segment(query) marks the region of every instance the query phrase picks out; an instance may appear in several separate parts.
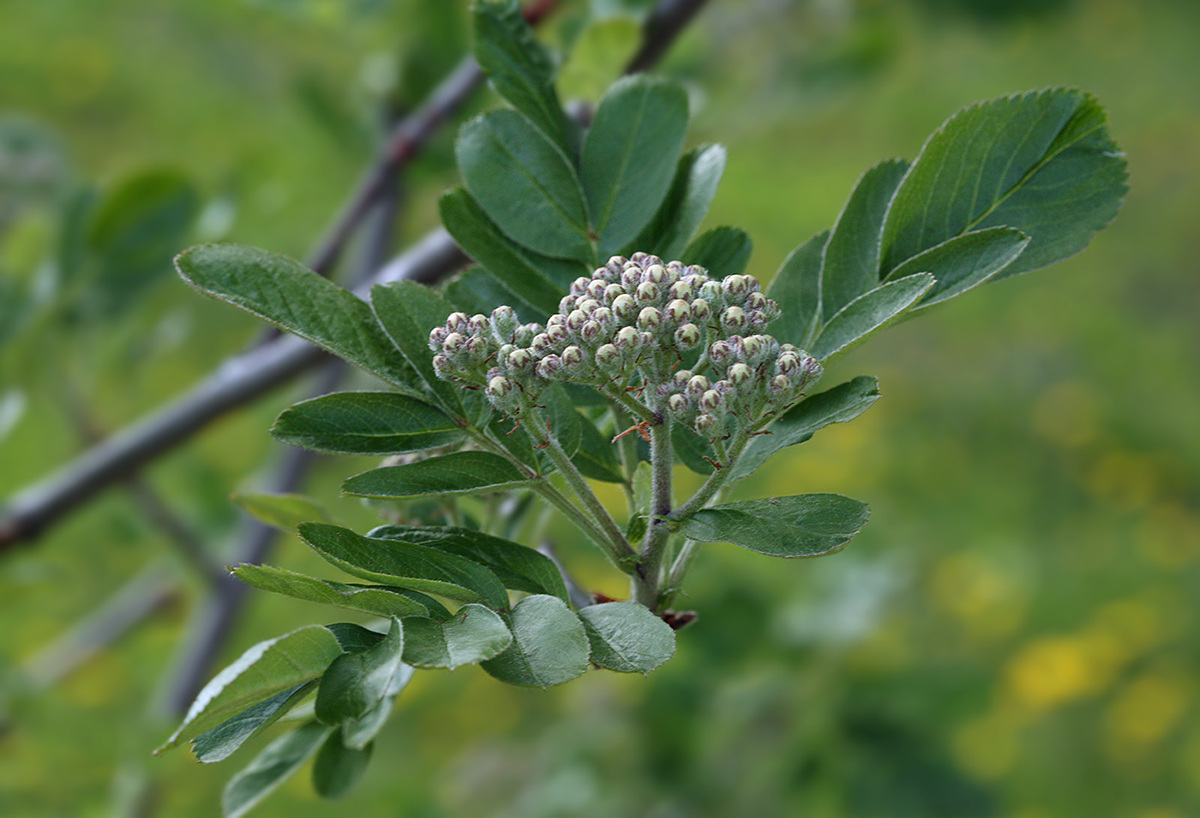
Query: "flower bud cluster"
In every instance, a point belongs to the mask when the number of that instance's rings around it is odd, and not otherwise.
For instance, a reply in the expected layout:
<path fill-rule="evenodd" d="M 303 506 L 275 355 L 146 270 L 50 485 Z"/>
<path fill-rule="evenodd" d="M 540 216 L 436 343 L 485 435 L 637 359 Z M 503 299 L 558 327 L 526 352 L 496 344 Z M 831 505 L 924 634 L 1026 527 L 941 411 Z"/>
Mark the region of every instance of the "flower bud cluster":
<path fill-rule="evenodd" d="M 437 376 L 482 386 L 495 409 L 517 416 L 552 382 L 563 381 L 605 388 L 607 384 L 644 386 L 643 399 L 656 412 L 666 400 L 668 411 L 695 427 L 725 428 L 725 414 L 789 405 L 820 368 L 814 360 L 792 347 L 781 347 L 774 339 L 757 333 L 780 314 L 778 305 L 764 295 L 756 279 L 741 274 L 714 280 L 703 268 L 636 252 L 631 258 L 614 257 L 588 277 L 577 278 L 546 325 L 520 323 L 511 307 L 498 307 L 490 316 L 455 313 L 429 335 Z M 686 352 L 700 347 L 715 376 L 711 385 L 692 396 L 671 373 Z"/>
<path fill-rule="evenodd" d="M 804 389 L 820 377 L 822 368 L 817 360 L 790 344 L 781 344 L 769 335 L 732 336 L 712 342 L 708 350 L 710 374 L 696 374 L 688 370 L 678 370 L 666 381 L 658 385 L 657 393 L 672 418 L 691 427 L 699 434 L 709 440 L 725 437 L 740 425 L 751 426 L 767 414 L 779 414 L 801 397 Z"/>

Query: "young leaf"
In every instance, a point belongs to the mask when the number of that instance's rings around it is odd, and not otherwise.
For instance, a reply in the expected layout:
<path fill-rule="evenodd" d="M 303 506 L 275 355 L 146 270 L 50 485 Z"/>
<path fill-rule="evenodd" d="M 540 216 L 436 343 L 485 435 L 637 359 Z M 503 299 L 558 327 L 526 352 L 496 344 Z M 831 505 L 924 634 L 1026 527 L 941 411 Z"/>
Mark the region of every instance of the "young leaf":
<path fill-rule="evenodd" d="M 594 229 L 599 238 L 599 256 L 604 259 L 617 252 L 635 237 L 654 215 L 668 192 L 685 137 L 689 114 L 687 95 L 677 83 L 643 74 L 623 78 L 612 85 L 600 102 L 584 143 L 581 164 L 581 176 Z"/>
<path fill-rule="evenodd" d="M 752 251 L 752 242 L 747 233 L 739 228 L 724 226 L 711 229 L 695 238 L 683 252 L 681 260 L 686 264 L 697 264 L 710 271 L 710 274 L 719 279 L 730 275 L 741 274 L 748 264 Z"/>
<path fill-rule="evenodd" d="M 272 566 L 243 564 L 230 570 L 239 580 L 259 589 L 291 597 L 384 617 L 424 616 L 427 612 L 426 607 L 395 590 L 384 587 L 356 586 L 308 576 Z"/>
<path fill-rule="evenodd" d="M 430 330 L 444 322 L 454 308 L 430 288 L 412 281 L 400 281 L 389 284 L 374 286 L 371 291 L 371 307 L 379 325 L 438 400 L 443 409 L 457 416 L 461 416 L 463 405 L 460 388 L 436 376 L 432 363 L 433 353 L 428 346 Z"/>
<path fill-rule="evenodd" d="M 349 793 L 358 782 L 367 769 L 372 753 L 372 745 L 368 744 L 360 749 L 354 749 L 346 746 L 339 731 L 333 731 L 326 738 L 317 752 L 312 770 L 312 781 L 315 792 L 324 799 L 338 799 Z"/>
<path fill-rule="evenodd" d="M 225 818 L 240 818 L 266 796 L 300 768 L 333 730 L 317 722 L 312 722 L 273 741 L 244 769 L 235 775 L 227 784 L 223 792 L 222 805 Z"/>
<path fill-rule="evenodd" d="M 770 325 L 769 332 L 782 343 L 791 343 L 802 348 L 806 347 L 816 328 L 820 325 L 821 285 L 823 256 L 831 231 L 827 230 L 814 236 L 791 252 L 776 273 L 766 291 L 767 296 L 779 303 L 781 316 Z"/>
<path fill-rule="evenodd" d="M 353 454 L 387 455 L 419 451 L 455 443 L 463 438 L 464 432 L 448 415 L 427 403 L 394 392 L 344 392 L 325 395 L 297 403 L 282 413 L 271 429 L 271 434 L 277 439 L 288 444 L 323 452 Z"/>
<path fill-rule="evenodd" d="M 181 725 L 164 744 L 154 752 L 159 753 L 208 731 L 254 704 L 318 678 L 343 650 L 330 630 L 317 625 L 310 625 L 276 638 L 261 642 L 247 650 L 241 657 L 223 670 L 204 687 L 195 699 Z"/>
<path fill-rule="evenodd" d="M 570 156 L 578 156 L 578 128 L 564 114 L 554 86 L 554 60 L 537 39 L 522 14 L 519 3 L 511 0 L 503 3 L 481 2 L 474 5 L 474 52 L 476 59 L 497 91 L 544 133 L 549 139 Z"/>
<path fill-rule="evenodd" d="M 491 273 L 509 290 L 538 310 L 541 318 L 557 311 L 560 300 L 568 289 L 557 279 L 564 264 L 563 260 L 548 258 L 519 245 L 496 226 L 465 189 L 456 188 L 443 195 L 439 201 L 439 208 L 443 224 L 462 250 Z M 575 277 L 586 274 L 587 268 L 564 262 L 574 268 Z"/>
<path fill-rule="evenodd" d="M 287 257 L 254 248 L 224 244 L 194 246 L 175 257 L 176 268 L 184 279 L 202 292 L 230 303 L 300 336 L 394 385 L 401 391 L 417 397 L 422 396 L 414 372 L 374 320 L 370 307 L 359 298 Z"/>
<path fill-rule="evenodd" d="M 367 537 L 423 546 L 464 558 L 484 566 L 494 573 L 506 588 L 537 594 L 551 594 L 568 602 L 568 595 L 560 572 L 549 558 L 532 548 L 470 529 L 453 527 L 385 525 L 369 531 Z"/>
<path fill-rule="evenodd" d="M 721 145 L 708 145 L 693 149 L 681 157 L 672 184 L 658 211 L 635 240 L 626 247 L 622 254 L 627 255 L 640 250 L 658 255 L 665 260 L 672 260 L 680 256 L 703 220 L 714 197 L 726 164 L 726 149 Z"/>
<path fill-rule="evenodd" d="M 487 568 L 462 557 L 420 545 L 365 537 L 347 529 L 323 524 L 303 524 L 299 530 L 300 537 L 326 560 L 350 574 L 374 581 L 468 602 L 483 602 L 496 609 L 507 608 L 508 598 L 501 581 Z"/>
<path fill-rule="evenodd" d="M 756 436 L 733 467 L 731 479 L 740 479 L 753 473 L 770 457 L 783 448 L 805 442 L 817 431 L 828 425 L 852 420 L 872 405 L 880 397 L 876 379 L 868 376 L 860 376 L 826 391 L 809 397 L 785 413 L 769 427 L 771 434 Z"/>
<path fill-rule="evenodd" d="M 398 498 L 448 494 L 493 492 L 532 484 L 537 480 L 527 476 L 509 461 L 490 452 L 464 451 L 401 465 L 380 467 L 349 478 L 342 484 L 343 491 L 355 496 Z"/>
<path fill-rule="evenodd" d="M 931 288 L 935 281 L 932 275 L 922 273 L 889 282 L 859 297 L 847 305 L 824 326 L 809 349 L 811 355 L 822 361 L 860 341 L 870 334 L 882 328 L 914 304 Z"/>
<path fill-rule="evenodd" d="M 532 595 L 520 601 L 509 616 L 513 642 L 504 652 L 481 665 L 486 672 L 505 683 L 521 686 L 547 687 L 572 680 L 587 670 L 590 651 L 589 643 L 581 622 L 560 598 L 543 595 Z"/>
<path fill-rule="evenodd" d="M 958 295 L 1000 274 L 1012 263 L 1020 257 L 1031 240 L 1015 228 L 993 227 L 964 234 L 925 251 L 901 264 L 890 274 L 890 278 L 898 279 L 917 272 L 929 272 L 938 280 L 910 313 L 914 313 Z"/>
<path fill-rule="evenodd" d="M 824 251 L 821 292 L 822 320 L 827 321 L 854 299 L 876 287 L 879 281 L 879 241 L 888 205 L 909 166 L 906 160 L 894 159 L 879 163 L 864 173 L 856 185 L 837 220 Z M 931 272 L 923 267 L 912 272 Z"/>
<path fill-rule="evenodd" d="M 583 624 L 591 646 L 591 661 L 601 667 L 620 672 L 637 672 L 648 674 L 671 658 L 675 650 L 675 634 L 671 627 L 645 607 L 633 602 L 611 602 L 584 607 L 578 614 Z"/>
<path fill-rule="evenodd" d="M 260 733 L 288 712 L 317 687 L 317 681 L 313 680 L 281 692 L 243 711 L 193 739 L 192 751 L 199 762 L 214 763 L 225 759 L 251 738 Z"/>
<path fill-rule="evenodd" d="M 404 645 L 404 629 L 399 619 L 392 618 L 389 632 L 378 644 L 364 651 L 356 653 L 345 653 L 335 659 L 321 677 L 315 701 L 315 715 L 322 722 L 329 725 L 338 725 L 348 720 L 362 718 L 383 699 L 400 664 Z"/>
<path fill-rule="evenodd" d="M 483 606 L 470 604 L 462 607 L 447 621 L 413 617 L 405 620 L 406 634 L 404 661 L 408 664 L 420 667 L 440 667 L 452 669 L 467 664 L 477 664 L 497 656 L 511 644 L 512 636 L 501 617 Z"/>
<path fill-rule="evenodd" d="M 230 499 L 253 517 L 266 524 L 286 532 L 292 532 L 300 523 L 310 521 L 333 522 L 333 517 L 325 507 L 310 497 L 298 494 L 278 494 L 248 491 L 232 493 Z"/>
<path fill-rule="evenodd" d="M 1020 258 L 996 277 L 1002 278 L 1037 269 L 1082 251 L 1094 233 L 1113 220 L 1126 190 L 1125 160 L 1108 133 L 1105 113 L 1094 98 L 1074 89 L 1057 88 L 1000 98 L 970 106 L 954 115 L 929 138 L 896 193 L 888 213 L 882 239 L 882 269 L 885 274 L 913 256 L 963 233 L 993 226 L 1011 226 L 1032 239 Z"/>
<path fill-rule="evenodd" d="M 730 503 L 700 510 L 682 522 L 679 529 L 685 536 L 700 542 L 729 542 L 763 554 L 786 557 L 810 557 L 821 556 L 838 550 L 853 538 L 867 521 L 869 511 L 866 505 L 850 498 L 833 494 L 811 494 Z"/>
<path fill-rule="evenodd" d="M 536 252 L 553 257 L 595 261 L 588 234 L 587 208 L 580 182 L 569 159 L 521 114 L 510 110 L 496 110 L 471 120 L 461 128 L 456 146 L 458 165 L 466 188 L 492 221 L 508 236 Z"/>

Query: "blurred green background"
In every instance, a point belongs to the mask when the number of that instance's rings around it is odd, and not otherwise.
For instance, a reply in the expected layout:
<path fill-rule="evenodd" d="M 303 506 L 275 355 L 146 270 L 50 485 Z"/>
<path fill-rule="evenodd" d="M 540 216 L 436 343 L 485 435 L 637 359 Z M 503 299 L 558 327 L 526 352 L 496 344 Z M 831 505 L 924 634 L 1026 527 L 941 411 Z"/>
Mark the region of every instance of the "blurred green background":
<path fill-rule="evenodd" d="M 855 423 L 833 427 L 773 461 L 740 493 L 839 491 L 872 504 L 872 522 L 846 550 L 825 560 L 780 562 L 729 547 L 708 546 L 687 587 L 700 622 L 681 634 L 678 656 L 647 680 L 597 672 L 547 694 L 503 687 L 477 669 L 419 674 L 378 743 L 371 771 L 347 804 L 319 803 L 300 775 L 258 808 L 258 816 L 613 816 L 804 816 L 808 818 L 1189 818 L 1200 813 L 1200 421 L 1200 82 L 1200 6 L 1189 0 L 713 0 L 660 69 L 690 84 L 696 116 L 690 140 L 726 143 L 730 162 L 707 223 L 744 226 L 757 243 L 750 271 L 765 281 L 790 249 L 832 222 L 859 173 L 882 157 L 915 155 L 924 137 L 958 107 L 983 98 L 1050 85 L 1077 85 L 1099 96 L 1129 160 L 1131 191 L 1122 214 L 1082 255 L 1049 270 L 981 289 L 840 359 L 825 382 L 878 374 L 885 398 Z M 113 431 L 184 389 L 260 331 L 254 319 L 195 295 L 161 261 L 193 241 L 227 238 L 303 257 L 370 157 L 387 114 L 411 109 L 465 48 L 464 4 L 391 0 L 211 0 L 207 2 L 8 0 L 0 8 L 0 498 L 51 471 L 97 435 Z M 0 811 L 5 816 L 211 816 L 237 760 L 202 767 L 184 753 L 148 756 L 171 728 L 151 707 L 201 586 L 127 491 L 112 490 L 33 544 L 0 557 Z M 265 432 L 276 413 L 305 392 L 297 384 L 223 420 L 145 473 L 157 493 L 215 548 L 226 548 L 238 518 L 228 493 L 262 486 L 276 446 Z M 61 678 L 45 672 L 45 652 L 150 564 L 181 580 L 153 617 Z M 169 202 L 159 251 L 108 245 L 75 216 L 133 179 L 141 196 Z M 406 174 L 396 248 L 436 225 L 436 194 L 454 181 L 451 126 Z M 326 615 L 305 603 L 256 595 L 224 655 L 229 660 L 255 642 Z M 624 596 L 620 580 L 561 528 L 561 549 L 595 589 Z M 358 464 L 329 457 L 308 489 L 325 500 Z M 323 570 L 297 540 L 288 539 L 273 561 L 300 570 Z M 569 36 L 583 4 L 569 4 L 543 31 L 552 43 Z M 350 500 L 332 500 L 340 516 L 365 525 L 371 516 Z M 105 279 L 105 265 L 129 271 L 125 279 Z"/>

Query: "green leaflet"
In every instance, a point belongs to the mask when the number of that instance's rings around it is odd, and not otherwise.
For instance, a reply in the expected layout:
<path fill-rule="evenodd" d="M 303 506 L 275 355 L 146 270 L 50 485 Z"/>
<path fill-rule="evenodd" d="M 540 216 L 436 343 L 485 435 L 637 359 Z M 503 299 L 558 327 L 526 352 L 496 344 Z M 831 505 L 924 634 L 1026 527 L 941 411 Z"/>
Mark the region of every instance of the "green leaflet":
<path fill-rule="evenodd" d="M 300 523 L 310 521 L 334 522 L 332 515 L 324 506 L 308 496 L 299 494 L 276 494 L 264 492 L 234 492 L 229 498 L 248 513 L 260 521 L 286 532 L 292 532 Z"/>
<path fill-rule="evenodd" d="M 433 353 L 428 346 L 430 330 L 443 323 L 454 308 L 430 288 L 411 281 L 400 281 L 385 285 L 377 285 L 371 289 L 371 308 L 379 325 L 436 398 L 442 409 L 457 417 L 464 415 L 464 404 L 461 390 L 453 384 L 436 377 L 432 363 Z"/>
<path fill-rule="evenodd" d="M 622 254 L 629 255 L 637 251 L 653 253 L 668 261 L 680 257 L 695 233 L 708 211 L 725 168 L 727 153 L 723 145 L 707 145 L 690 150 L 680 158 L 674 180 L 658 211 L 635 240 L 626 247 Z"/>
<path fill-rule="evenodd" d="M 501 617 L 492 611 L 480 605 L 469 604 L 461 607 L 451 618 L 444 621 L 414 617 L 405 620 L 406 635 L 404 657 L 405 663 L 419 667 L 439 667 L 452 669 L 467 664 L 477 664 L 497 656 L 511 644 L 512 636 Z"/>
<path fill-rule="evenodd" d="M 346 747 L 339 730 L 328 735 L 317 752 L 312 769 L 312 781 L 314 789 L 321 797 L 328 799 L 338 799 L 348 794 L 359 781 L 366 770 L 372 754 L 372 745 L 368 744 L 360 749 Z"/>
<path fill-rule="evenodd" d="M 251 738 L 259 734 L 287 713 L 316 688 L 317 681 L 313 680 L 281 692 L 231 717 L 217 726 L 196 737 L 192 742 L 192 752 L 201 763 L 214 763 L 225 759 Z"/>
<path fill-rule="evenodd" d="M 490 492 L 530 485 L 537 481 L 529 477 L 506 459 L 489 452 L 463 451 L 406 464 L 380 467 L 349 478 L 343 484 L 343 490 L 349 494 L 368 497 L 401 498 L 435 495 Z"/>
<path fill-rule="evenodd" d="M 270 743 L 249 765 L 230 779 L 222 793 L 222 806 L 225 818 L 240 818 L 289 777 L 312 755 L 331 732 L 331 728 L 317 722 L 310 722 L 302 727 L 284 735 Z"/>
<path fill-rule="evenodd" d="M 390 392 L 341 392 L 322 396 L 297 403 L 282 413 L 271 429 L 271 435 L 288 444 L 329 453 L 387 455 L 419 451 L 451 444 L 462 440 L 465 434 L 456 422 L 436 407 L 407 396 Z"/>
<path fill-rule="evenodd" d="M 709 230 L 697 236 L 682 253 L 681 260 L 686 264 L 696 264 L 708 270 L 712 276 L 719 279 L 731 275 L 743 273 L 749 262 L 753 247 L 752 242 L 747 233 L 739 228 L 724 226 Z"/>
<path fill-rule="evenodd" d="M 823 327 L 808 350 L 811 355 L 823 362 L 836 353 L 843 351 L 865 339 L 869 335 L 883 328 L 914 304 L 932 287 L 935 281 L 932 275 L 922 273 L 889 282 L 864 294 L 848 304 Z"/>
<path fill-rule="evenodd" d="M 781 316 L 769 326 L 768 331 L 782 343 L 790 343 L 802 348 L 806 347 L 821 322 L 820 312 L 823 256 L 831 231 L 827 230 L 814 236 L 791 252 L 784 261 L 767 288 L 766 294 L 780 305 Z"/>
<path fill-rule="evenodd" d="M 353 364 L 385 380 L 407 394 L 420 398 L 423 392 L 413 371 L 374 320 L 369 306 L 356 296 L 311 271 L 295 260 L 259 249 L 227 244 L 208 244 L 190 248 L 175 258 L 176 268 L 183 278 L 202 292 L 235 305 L 314 343 Z"/>
<path fill-rule="evenodd" d="M 581 164 L 581 177 L 594 230 L 598 238 L 599 255 L 603 259 L 617 252 L 637 236 L 655 214 L 667 194 L 683 144 L 688 122 L 688 102 L 686 92 L 676 82 L 640 74 L 615 81 L 601 100 L 584 143 Z"/>
<path fill-rule="evenodd" d="M 648 674 L 671 658 L 675 650 L 675 634 L 669 625 L 642 605 L 632 602 L 613 602 L 588 606 L 579 611 L 579 617 L 583 624 L 591 646 L 591 661 L 601 667 L 620 672 L 637 672 Z"/>
<path fill-rule="evenodd" d="M 700 542 L 729 542 L 763 554 L 786 557 L 810 557 L 821 556 L 838 550 L 853 538 L 867 521 L 869 514 L 866 504 L 837 494 L 810 494 L 730 503 L 700 510 L 679 525 L 679 529 L 685 536 Z"/>
<path fill-rule="evenodd" d="M 315 700 L 315 715 L 322 723 L 336 725 L 365 716 L 383 700 L 400 665 L 404 646 L 404 631 L 400 620 L 392 617 L 390 630 L 376 645 L 358 653 L 345 653 L 335 659 L 321 677 Z"/>
<path fill-rule="evenodd" d="M 513 610 L 509 618 L 513 642 L 503 653 L 481 665 L 489 674 L 506 683 L 521 686 L 547 687 L 572 680 L 587 670 L 590 651 L 589 642 L 580 620 L 560 598 L 543 595 L 525 597 Z"/>
<path fill-rule="evenodd" d="M 919 271 L 931 273 L 937 280 L 913 310 L 912 314 L 958 295 L 1002 273 L 1006 268 L 1020 257 L 1030 242 L 1029 238 L 1016 229 L 1007 227 L 993 227 L 964 234 L 927 250 L 901 264 L 891 273 L 890 278 L 898 279 Z"/>
<path fill-rule="evenodd" d="M 356 586 L 308 576 L 272 566 L 242 564 L 230 570 L 239 580 L 259 589 L 291 597 L 384 617 L 426 615 L 427 607 L 395 590 L 384 587 Z"/>

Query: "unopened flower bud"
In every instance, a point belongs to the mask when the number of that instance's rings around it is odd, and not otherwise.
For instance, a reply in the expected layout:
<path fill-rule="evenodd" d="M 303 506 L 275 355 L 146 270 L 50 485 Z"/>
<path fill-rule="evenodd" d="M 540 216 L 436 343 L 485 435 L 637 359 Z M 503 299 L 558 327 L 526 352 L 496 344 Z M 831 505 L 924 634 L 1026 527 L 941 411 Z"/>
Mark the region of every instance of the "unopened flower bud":
<path fill-rule="evenodd" d="M 546 337 L 556 346 L 565 342 L 568 337 L 568 333 L 565 327 L 562 323 L 555 323 L 548 327 L 545 332 Z"/>
<path fill-rule="evenodd" d="M 666 318 L 669 324 L 673 326 L 677 326 L 691 320 L 691 308 L 689 303 L 682 299 L 676 299 L 669 302 L 666 307 Z"/>
<path fill-rule="evenodd" d="M 511 392 L 512 386 L 508 378 L 502 376 L 498 376 L 491 379 L 488 383 L 486 390 L 487 396 L 493 400 L 501 400 Z"/>
<path fill-rule="evenodd" d="M 709 358 L 712 363 L 718 367 L 722 367 L 735 359 L 735 351 L 732 345 L 726 341 L 719 340 L 710 345 L 708 352 Z"/>
<path fill-rule="evenodd" d="M 730 306 L 724 310 L 721 316 L 721 326 L 728 331 L 736 331 L 746 328 L 748 322 L 747 321 L 746 313 L 739 306 Z"/>
<path fill-rule="evenodd" d="M 662 326 L 662 312 L 655 307 L 645 307 L 640 312 L 638 318 L 638 327 L 644 331 L 649 332 L 657 331 Z"/>
<path fill-rule="evenodd" d="M 649 281 L 644 281 L 636 287 L 636 300 L 643 305 L 655 303 L 659 297 L 659 289 L 657 285 Z"/>
<path fill-rule="evenodd" d="M 584 324 L 588 320 L 588 316 L 581 310 L 575 308 L 567 317 L 565 323 L 566 328 L 572 332 L 579 332 Z"/>
<path fill-rule="evenodd" d="M 437 351 L 443 348 L 443 344 L 450 331 L 447 327 L 440 325 L 431 330 L 429 337 L 428 344 L 431 351 Z"/>
<path fill-rule="evenodd" d="M 741 275 L 732 275 L 725 278 L 722 283 L 722 288 L 727 298 L 731 300 L 740 300 L 749 293 L 750 289 L 749 281 L 750 277 Z"/>
<path fill-rule="evenodd" d="M 543 356 L 552 350 L 555 346 L 551 341 L 548 334 L 544 332 L 537 335 L 531 340 L 530 347 L 534 354 L 539 356 Z"/>
<path fill-rule="evenodd" d="M 606 286 L 603 295 L 603 302 L 608 305 L 611 306 L 615 299 L 621 295 L 626 293 L 626 288 L 616 283 L 611 283 Z"/>
<path fill-rule="evenodd" d="M 466 342 L 465 347 L 466 351 L 472 360 L 476 362 L 484 362 L 491 354 L 495 347 L 488 339 L 481 335 L 477 335 L 469 338 Z"/>
<path fill-rule="evenodd" d="M 721 304 L 723 301 L 723 290 L 721 284 L 718 282 L 710 280 L 701 285 L 698 291 L 699 297 L 712 304 Z"/>
<path fill-rule="evenodd" d="M 690 306 L 693 320 L 703 322 L 710 318 L 712 313 L 710 305 L 708 301 L 703 299 L 696 299 L 692 301 Z"/>
<path fill-rule="evenodd" d="M 705 392 L 711 389 L 711 383 L 709 379 L 702 375 L 694 375 L 688 382 L 685 390 L 687 395 L 693 399 L 698 399 Z"/>
<path fill-rule="evenodd" d="M 574 369 L 582 365 L 584 360 L 584 354 L 580 347 L 573 345 L 565 347 L 561 355 L 561 360 L 564 367 Z"/>
<path fill-rule="evenodd" d="M 582 326 L 579 333 L 580 337 L 586 342 L 590 344 L 599 339 L 602 334 L 602 328 L 600 323 L 594 320 L 588 320 Z"/>
<path fill-rule="evenodd" d="M 693 349 L 698 346 L 701 340 L 701 333 L 699 328 L 695 324 L 689 323 L 685 323 L 676 330 L 674 338 L 676 346 L 681 350 L 687 351 Z"/>
<path fill-rule="evenodd" d="M 667 401 L 667 411 L 678 418 L 685 416 L 691 410 L 691 404 L 688 398 L 682 394 L 672 394 Z"/>
<path fill-rule="evenodd" d="M 618 349 L 633 349 L 640 345 L 641 339 L 639 331 L 631 326 L 627 326 L 620 329 L 616 335 L 613 342 Z"/>
<path fill-rule="evenodd" d="M 468 330 L 474 334 L 481 334 L 489 332 L 491 328 L 491 323 L 488 317 L 482 314 L 476 314 L 471 316 L 468 322 Z"/>
<path fill-rule="evenodd" d="M 766 307 L 768 300 L 764 293 L 760 291 L 755 291 L 748 294 L 745 300 L 745 307 L 748 309 L 754 309 L 761 310 Z"/>
<path fill-rule="evenodd" d="M 669 272 L 674 273 L 677 277 L 681 275 L 685 269 L 685 266 L 682 261 L 677 260 L 673 260 L 666 263 L 665 267 Z"/>
<path fill-rule="evenodd" d="M 527 349 L 516 349 L 507 356 L 507 365 L 511 371 L 519 373 L 525 373 L 532 370 L 535 365 L 536 361 L 534 354 Z"/>
<path fill-rule="evenodd" d="M 591 282 L 591 279 L 586 277 L 579 277 L 572 282 L 569 293 L 575 296 L 581 296 L 586 292 L 587 288 Z"/>
<path fill-rule="evenodd" d="M 793 392 L 792 384 L 787 376 L 781 374 L 773 376 L 768 383 L 768 389 L 772 396 L 781 396 Z"/>
<path fill-rule="evenodd" d="M 443 379 L 449 379 L 452 375 L 452 371 L 450 359 L 446 354 L 439 352 L 433 356 L 433 366 L 436 376 Z"/>
<path fill-rule="evenodd" d="M 600 302 L 591 298 L 583 298 L 577 304 L 575 308 L 585 313 L 585 315 L 591 316 L 594 312 L 602 306 Z"/>
<path fill-rule="evenodd" d="M 710 389 L 702 394 L 698 402 L 699 407 L 704 411 L 715 414 L 721 412 L 724 408 L 725 401 L 723 396 L 720 392 Z"/>
<path fill-rule="evenodd" d="M 594 300 L 602 301 L 604 292 L 610 284 L 602 279 L 594 279 L 589 284 L 586 291 L 587 297 Z"/>
<path fill-rule="evenodd" d="M 703 437 L 712 437 L 717 427 L 717 419 L 714 415 L 707 413 L 701 413 L 695 419 L 694 426 L 695 431 Z"/>
<path fill-rule="evenodd" d="M 515 311 L 509 306 L 503 305 L 492 310 L 491 321 L 493 330 L 499 340 L 506 341 L 510 339 L 519 324 Z"/>
<path fill-rule="evenodd" d="M 649 282 L 658 285 L 662 285 L 667 280 L 667 272 L 661 264 L 655 264 L 646 268 L 642 277 L 643 282 Z"/>
<path fill-rule="evenodd" d="M 538 362 L 536 369 L 537 375 L 546 380 L 555 380 L 562 368 L 562 364 L 559 356 L 551 354 L 544 357 Z"/>
<path fill-rule="evenodd" d="M 451 356 L 465 348 L 468 339 L 463 334 L 456 332 L 451 332 L 444 339 L 442 345 L 443 352 Z"/>
<path fill-rule="evenodd" d="M 601 307 L 592 314 L 592 320 L 599 323 L 602 329 L 610 329 L 615 326 L 616 322 L 615 316 L 610 308 L 606 307 Z"/>
<path fill-rule="evenodd" d="M 682 369 L 676 371 L 671 377 L 670 383 L 675 391 L 682 391 L 693 376 L 693 374 L 690 370 Z"/>
<path fill-rule="evenodd" d="M 606 275 L 605 279 L 611 281 L 616 281 L 628 260 L 625 257 L 613 255 L 608 261 L 605 266 Z"/>
<path fill-rule="evenodd" d="M 539 323 L 530 323 L 518 326 L 513 335 L 513 343 L 518 346 L 527 347 L 534 336 L 543 331 L 544 329 Z"/>
<path fill-rule="evenodd" d="M 626 266 L 622 271 L 620 283 L 626 291 L 633 291 L 641 283 L 641 269 L 636 267 Z"/>
<path fill-rule="evenodd" d="M 622 357 L 617 347 L 613 344 L 609 343 L 599 347 L 595 355 L 596 364 L 600 369 L 609 374 L 613 374 L 620 370 L 622 361 Z"/>
<path fill-rule="evenodd" d="M 457 332 L 464 333 L 468 331 L 468 326 L 469 318 L 465 313 L 459 312 L 454 312 L 449 315 L 446 322 L 447 328 L 452 332 Z"/>
<path fill-rule="evenodd" d="M 775 369 L 777 373 L 784 375 L 789 375 L 799 369 L 801 364 L 801 359 L 798 353 L 790 351 L 780 353 L 776 360 Z"/>
<path fill-rule="evenodd" d="M 637 314 L 638 308 L 637 302 L 631 295 L 624 293 L 616 298 L 612 303 L 611 308 L 617 319 L 623 323 L 632 322 Z"/>
<path fill-rule="evenodd" d="M 668 291 L 668 299 L 681 299 L 687 301 L 691 300 L 693 292 L 692 287 L 687 281 L 681 280 L 672 284 Z"/>
<path fill-rule="evenodd" d="M 753 377 L 753 370 L 745 363 L 738 362 L 733 364 L 728 371 L 728 379 L 736 386 L 740 386 L 750 381 Z"/>

